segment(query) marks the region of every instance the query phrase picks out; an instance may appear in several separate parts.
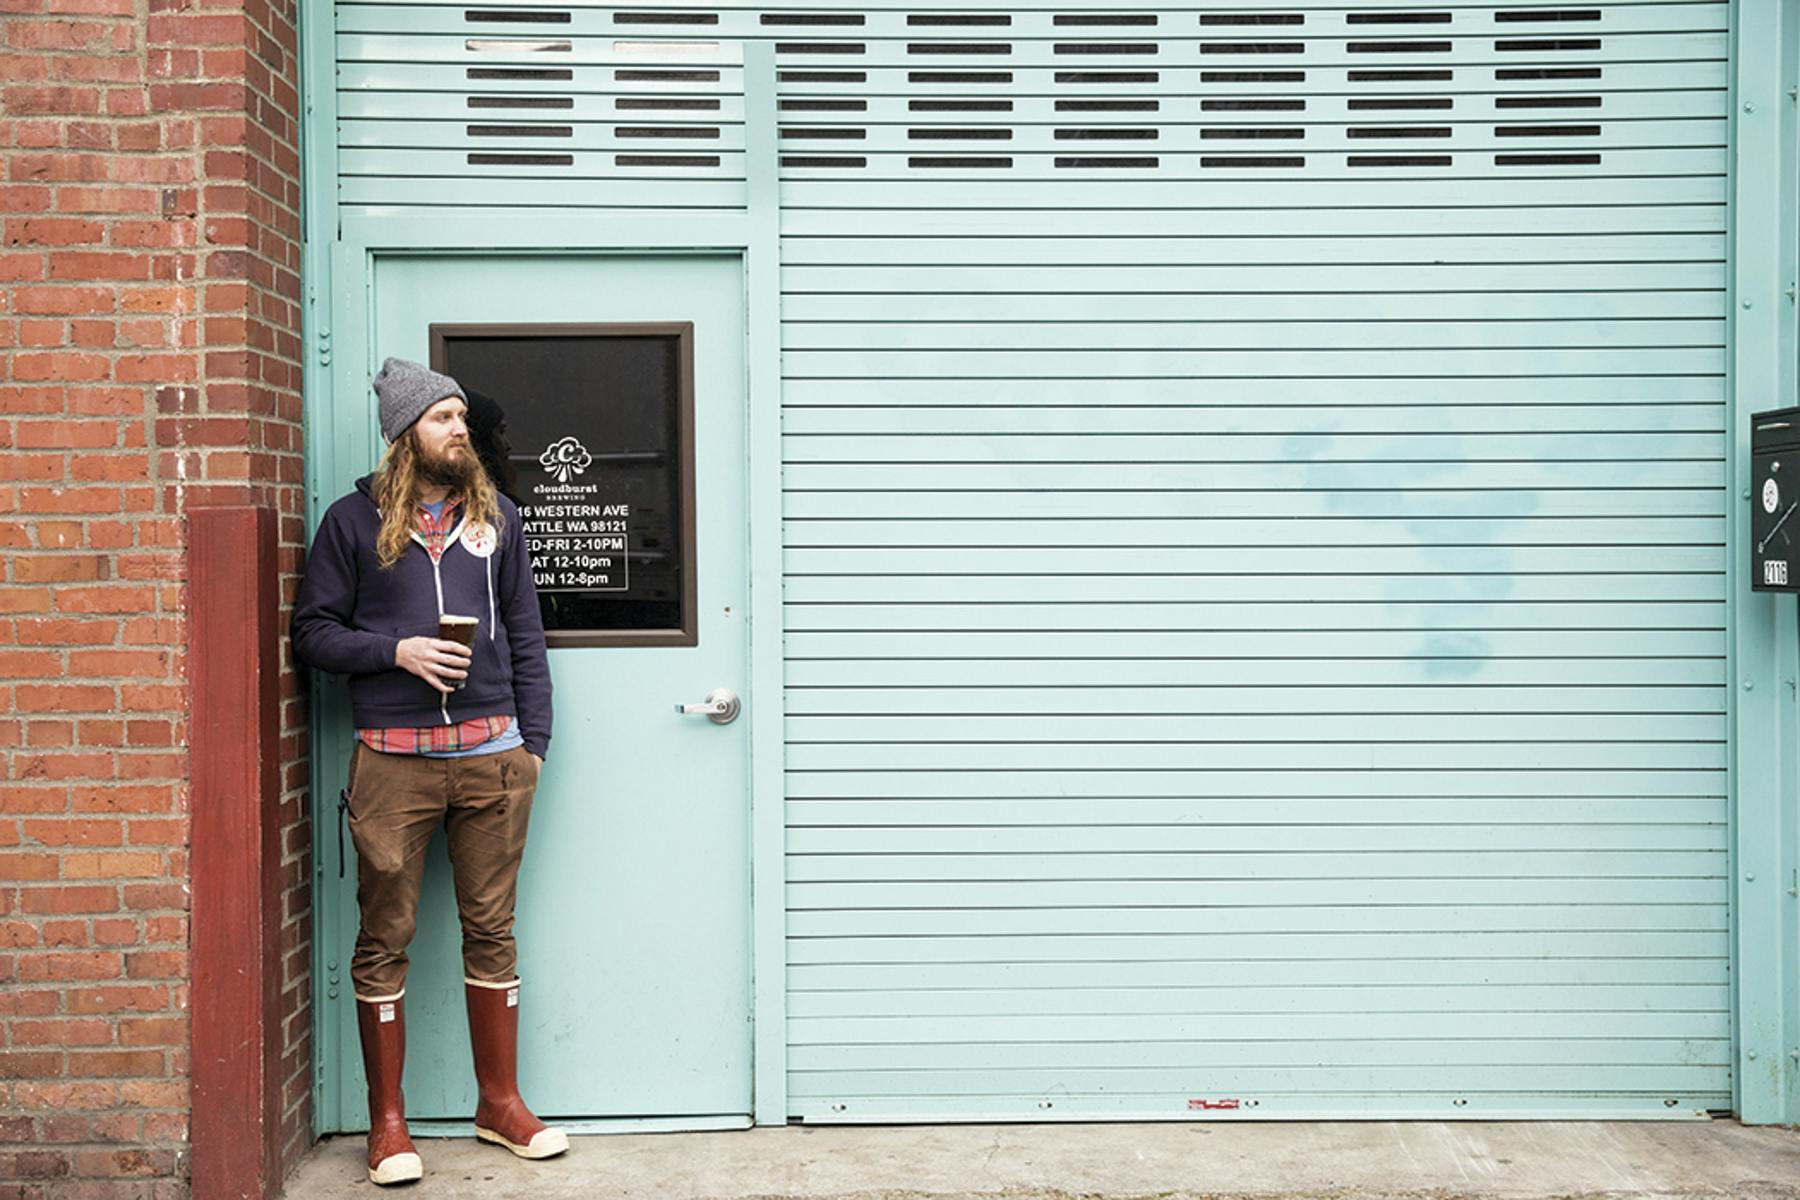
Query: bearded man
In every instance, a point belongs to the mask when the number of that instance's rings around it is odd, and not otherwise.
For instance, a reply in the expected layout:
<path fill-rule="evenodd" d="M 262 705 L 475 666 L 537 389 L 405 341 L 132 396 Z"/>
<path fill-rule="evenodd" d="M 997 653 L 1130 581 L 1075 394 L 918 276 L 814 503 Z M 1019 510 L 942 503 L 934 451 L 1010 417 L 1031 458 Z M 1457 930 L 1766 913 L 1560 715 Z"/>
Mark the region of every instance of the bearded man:
<path fill-rule="evenodd" d="M 357 736 L 344 795 L 357 854 L 360 927 L 351 968 L 369 1095 L 368 1171 L 373 1183 L 388 1184 L 420 1179 L 423 1166 L 407 1131 L 401 1087 L 405 1037 L 404 987 L 427 847 L 436 827 L 446 826 L 461 928 L 466 1000 L 479 1097 L 476 1136 L 531 1159 L 566 1151 L 567 1136 L 534 1117 L 516 1089 L 516 1056 L 519 989 L 513 928 L 516 887 L 531 804 L 552 728 L 551 685 L 539 606 L 517 507 L 496 491 L 469 443 L 466 394 L 455 380 L 408 361 L 389 357 L 374 381 L 382 433 L 389 446 L 380 466 L 326 511 L 311 547 L 290 630 L 295 657 L 316 669 L 348 675 Z M 445 615 L 474 619 L 473 647 L 439 636 Z"/>

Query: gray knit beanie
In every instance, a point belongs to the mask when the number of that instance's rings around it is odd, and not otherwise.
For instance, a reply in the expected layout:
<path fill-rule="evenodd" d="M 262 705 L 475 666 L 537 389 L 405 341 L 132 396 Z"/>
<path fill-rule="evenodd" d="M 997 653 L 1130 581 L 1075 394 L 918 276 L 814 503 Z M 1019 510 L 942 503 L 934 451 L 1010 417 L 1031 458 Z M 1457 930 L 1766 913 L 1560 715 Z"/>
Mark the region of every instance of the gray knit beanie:
<path fill-rule="evenodd" d="M 389 356 L 372 382 L 379 401 L 378 407 L 380 428 L 385 441 L 391 443 L 415 423 L 424 412 L 442 399 L 452 396 L 468 401 L 462 387 L 453 379 L 418 363 Z"/>

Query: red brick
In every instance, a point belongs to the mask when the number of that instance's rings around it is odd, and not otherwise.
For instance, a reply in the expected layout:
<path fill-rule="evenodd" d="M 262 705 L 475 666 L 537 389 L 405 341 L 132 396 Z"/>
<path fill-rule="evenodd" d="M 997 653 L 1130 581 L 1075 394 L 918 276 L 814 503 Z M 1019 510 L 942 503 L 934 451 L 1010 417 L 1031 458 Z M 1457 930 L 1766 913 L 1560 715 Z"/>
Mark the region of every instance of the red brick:
<path fill-rule="evenodd" d="M 75 785 L 72 789 L 72 810 L 78 812 L 165 813 L 172 810 L 173 798 L 168 785 L 118 785 L 92 786 Z"/>
<path fill-rule="evenodd" d="M 20 978 L 30 981 L 65 980 L 92 980 L 118 978 L 121 972 L 121 956 L 116 952 L 88 951 L 84 952 L 62 952 L 22 957 L 19 962 Z"/>
<path fill-rule="evenodd" d="M 124 1046 L 175 1046 L 186 1045 L 188 1024 L 185 1019 L 170 1017 L 154 1018 L 125 1018 L 118 1021 L 118 1042 Z"/>
<path fill-rule="evenodd" d="M 73 879 L 110 878 L 139 878 L 155 876 L 164 873 L 164 859 L 161 853 L 154 851 L 116 851 L 118 852 L 64 853 L 61 864 L 63 877 Z"/>
<path fill-rule="evenodd" d="M 61 386 L 28 386 L 0 385 L 0 413 L 48 413 L 63 411 L 67 390 Z M 60 332 L 61 323 L 56 324 Z"/>
<path fill-rule="evenodd" d="M 63 673 L 62 656 L 54 651 L 34 651 L 0 650 L 0 675 L 16 678 L 49 678 L 59 676 Z"/>
<path fill-rule="evenodd" d="M 20 555 L 12 558 L 13 581 L 27 583 L 49 583 L 104 580 L 108 577 L 110 566 L 108 558 L 103 555 L 62 554 L 58 555 Z"/>
<path fill-rule="evenodd" d="M 0 852 L 0 880 L 19 881 L 40 881 L 58 878 L 59 861 L 55 855 L 25 852 Z"/>
<path fill-rule="evenodd" d="M 84 719 L 77 724 L 78 742 L 85 746 L 121 746 L 125 744 L 124 722 L 112 719 Z"/>
<path fill-rule="evenodd" d="M 162 1050 L 140 1050 L 130 1051 L 108 1050 L 104 1051 L 73 1051 L 68 1054 L 67 1072 L 70 1077 L 81 1078 L 162 1075 L 166 1068 L 166 1057 Z"/>
<path fill-rule="evenodd" d="M 132 919 L 115 919 L 97 920 L 93 922 L 92 935 L 94 944 L 105 946 L 128 946 L 137 945 L 143 938 L 143 931 L 138 922 Z"/>
<path fill-rule="evenodd" d="M 124 1102 L 146 1108 L 185 1108 L 188 1103 L 189 1089 L 185 1081 L 125 1081 L 118 1085 L 118 1096 Z"/>
<path fill-rule="evenodd" d="M 0 1017 L 29 1016 L 45 1016 L 58 1013 L 65 994 L 62 989 L 51 988 L 34 990 L 14 989 L 0 991 Z"/>
<path fill-rule="evenodd" d="M 22 644 L 51 645 L 98 645 L 109 644 L 117 640 L 120 626 L 116 620 L 63 618 L 22 618 L 17 621 L 17 639 Z"/>
<path fill-rule="evenodd" d="M 15 1180 L 46 1180 L 66 1178 L 73 1173 L 69 1155 L 60 1151 L 36 1149 L 23 1149 L 0 1152 L 0 1177 Z M 22 1189 L 16 1195 L 24 1198 L 26 1194 Z M 33 1188 L 34 1196 L 44 1195 Z"/>
<path fill-rule="evenodd" d="M 168 746 L 173 744 L 173 725 L 170 721 L 148 720 L 131 720 L 126 723 L 126 743 L 132 746 L 153 747 Z"/>
<path fill-rule="evenodd" d="M 69 989 L 66 993 L 69 1012 L 80 1014 L 98 1014 L 128 1012 L 161 1012 L 167 1010 L 169 1003 L 168 989 L 161 985 L 122 985 L 109 987 Z"/>
<path fill-rule="evenodd" d="M 93 1110 L 110 1108 L 123 1097 L 123 1088 L 110 1083 L 87 1083 L 41 1082 L 30 1084 L 19 1084 L 13 1090 L 15 1102 L 19 1107 L 28 1110 Z"/>
<path fill-rule="evenodd" d="M 42 712 L 101 711 L 111 709 L 116 701 L 112 688 L 88 685 L 50 685 L 20 684 L 15 691 L 15 706 L 21 712 Z"/>
<path fill-rule="evenodd" d="M 34 749 L 57 748 L 66 748 L 73 744 L 74 723 L 66 720 L 34 720 L 28 723 L 26 742 Z"/>
<path fill-rule="evenodd" d="M 181 951 L 141 951 L 127 955 L 125 964 L 128 977 L 134 979 L 185 978 L 187 974 L 187 955 Z"/>
<path fill-rule="evenodd" d="M 37 1051 L 9 1053 L 0 1051 L 0 1078 L 23 1079 L 36 1079 L 51 1078 L 61 1073 L 62 1063 L 62 1053 L 50 1051 Z"/>
<path fill-rule="evenodd" d="M 22 910 L 27 913 L 44 914 L 96 913 L 116 912 L 119 907 L 118 889 L 112 887 L 87 885 L 68 885 L 51 888 L 45 887 L 21 889 Z"/>
<path fill-rule="evenodd" d="M 109 778 L 113 775 L 113 755 L 106 753 L 67 753 L 63 754 L 23 754 L 14 756 L 14 774 L 18 780 L 51 780 Z"/>
<path fill-rule="evenodd" d="M 111 1022 L 99 1020 L 48 1020 L 44 1021 L 14 1021 L 11 1025 L 13 1045 L 55 1046 L 84 1046 L 107 1045 L 112 1044 L 114 1031 Z"/>
<path fill-rule="evenodd" d="M 149 650 L 77 650 L 69 653 L 68 675 L 73 678 L 146 677 L 167 677 L 170 663 L 168 652 Z"/>
<path fill-rule="evenodd" d="M 73 246 L 97 243 L 104 234 L 105 226 L 99 221 L 78 218 L 31 217 L 8 219 L 5 224 L 5 241 L 11 245 Z M 6 89 L 9 103 L 15 89 Z"/>
<path fill-rule="evenodd" d="M 27 921 L 2 920 L 0 924 L 0 947 L 14 949 L 36 947 L 40 941 L 39 927 Z"/>
<path fill-rule="evenodd" d="M 88 587 L 65 587 L 56 589 L 55 604 L 58 612 L 117 613 L 136 613 L 154 609 L 156 602 L 155 591 L 146 587 L 114 584 Z"/>
<path fill-rule="evenodd" d="M 45 947 L 84 949 L 89 943 L 87 922 L 76 920 L 63 920 L 61 921 L 45 921 L 42 927 Z"/>
<path fill-rule="evenodd" d="M 15 312 L 32 314 L 63 315 L 108 312 L 114 308 L 115 300 L 112 289 L 100 287 L 56 286 L 20 287 L 13 292 L 12 307 Z"/>
<path fill-rule="evenodd" d="M 23 486 L 19 489 L 18 510 L 25 513 L 67 514 L 72 513 L 114 513 L 120 511 L 122 498 L 119 489 L 99 486 L 81 487 L 49 487 Z"/>
<path fill-rule="evenodd" d="M 117 846 L 123 844 L 123 830 L 118 820 L 78 819 L 29 819 L 24 822 L 24 832 L 27 837 L 45 846 Z"/>

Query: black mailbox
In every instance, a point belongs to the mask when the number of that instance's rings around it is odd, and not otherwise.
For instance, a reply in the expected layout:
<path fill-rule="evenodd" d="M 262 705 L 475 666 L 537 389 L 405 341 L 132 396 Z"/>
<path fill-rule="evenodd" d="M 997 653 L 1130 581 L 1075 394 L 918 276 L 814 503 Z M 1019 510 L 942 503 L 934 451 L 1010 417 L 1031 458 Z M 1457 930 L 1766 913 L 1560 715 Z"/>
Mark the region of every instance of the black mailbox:
<path fill-rule="evenodd" d="M 1800 592 L 1800 408 L 1785 408 L 1752 415 L 1751 580 L 1753 590 Z"/>

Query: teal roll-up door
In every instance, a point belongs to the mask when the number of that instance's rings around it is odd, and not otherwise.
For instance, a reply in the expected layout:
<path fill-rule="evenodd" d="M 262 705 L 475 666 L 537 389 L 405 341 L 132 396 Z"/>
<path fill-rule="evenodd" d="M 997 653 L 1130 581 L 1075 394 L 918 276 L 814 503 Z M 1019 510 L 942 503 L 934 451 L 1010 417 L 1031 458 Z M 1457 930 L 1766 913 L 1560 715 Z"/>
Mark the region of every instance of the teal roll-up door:
<path fill-rule="evenodd" d="M 1056 1116 L 1685 1114 L 1729 1104 L 1725 854 L 1723 320 L 1727 47 L 1724 4 L 1382 5 L 870 11 L 853 29 L 819 27 L 779 63 L 820 81 L 784 83 L 784 344 L 788 598 L 791 1108 L 811 1119 Z"/>
<path fill-rule="evenodd" d="M 370 212 L 467 205 L 568 211 L 743 204 L 742 78 L 649 80 L 659 94 L 721 101 L 716 116 L 663 107 L 621 133 L 607 58 L 617 41 L 774 40 L 780 113 L 788 813 L 789 1111 L 808 1120 L 1346 1115 L 1685 1115 L 1730 1105 L 1727 897 L 1724 318 L 1729 14 L 1725 3 L 993 6 L 625 6 L 341 4 L 343 200 Z M 570 43 L 536 59 L 567 78 L 465 75 L 475 13 L 565 13 L 506 30 Z M 474 125 L 427 94 L 470 90 L 568 105 Z"/>

